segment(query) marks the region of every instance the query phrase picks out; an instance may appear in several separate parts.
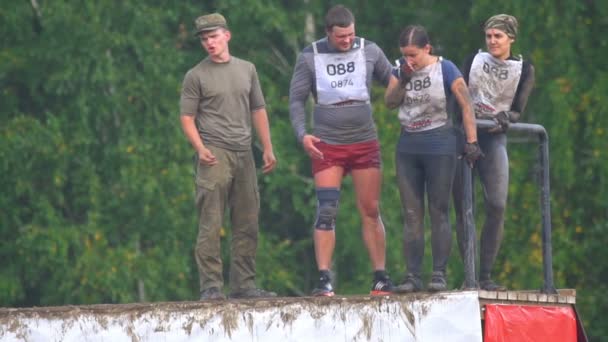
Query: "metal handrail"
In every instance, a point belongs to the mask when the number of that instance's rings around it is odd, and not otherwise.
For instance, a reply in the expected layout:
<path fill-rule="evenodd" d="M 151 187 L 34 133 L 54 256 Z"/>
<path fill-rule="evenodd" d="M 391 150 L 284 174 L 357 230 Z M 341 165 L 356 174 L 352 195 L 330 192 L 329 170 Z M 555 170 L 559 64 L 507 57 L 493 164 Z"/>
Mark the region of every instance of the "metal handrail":
<path fill-rule="evenodd" d="M 540 184 L 541 213 L 542 217 L 542 241 L 543 263 L 544 285 L 540 292 L 548 294 L 556 294 L 557 292 L 554 286 L 552 262 L 551 223 L 550 202 L 549 155 L 548 136 L 544 127 L 538 124 L 518 123 L 514 123 L 509 126 L 509 132 L 518 132 L 538 136 L 539 140 Z M 475 245 L 476 233 L 473 215 L 472 190 L 472 175 L 470 167 L 466 163 L 462 163 L 462 169 L 464 194 L 463 205 L 464 210 L 463 217 L 464 221 L 465 245 L 464 257 L 465 279 L 465 288 L 477 288 L 475 277 Z M 476 120 L 477 128 L 490 128 L 496 125 L 493 121 L 487 120 Z"/>

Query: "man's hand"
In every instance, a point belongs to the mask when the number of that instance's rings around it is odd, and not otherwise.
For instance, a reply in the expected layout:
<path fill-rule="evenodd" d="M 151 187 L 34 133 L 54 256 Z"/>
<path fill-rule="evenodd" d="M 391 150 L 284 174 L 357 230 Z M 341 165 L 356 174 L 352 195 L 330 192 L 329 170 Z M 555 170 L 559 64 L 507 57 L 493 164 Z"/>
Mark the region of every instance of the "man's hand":
<path fill-rule="evenodd" d="M 204 147 L 201 147 L 201 148 L 197 150 L 198 157 L 199 159 L 199 163 L 210 166 L 215 165 L 219 162 L 217 160 L 216 158 L 210 150 Z"/>
<path fill-rule="evenodd" d="M 276 159 L 272 149 L 263 152 L 263 158 L 264 164 L 262 168 L 263 173 L 265 174 L 270 172 L 273 171 L 276 166 Z"/>
<path fill-rule="evenodd" d="M 303 136 L 302 140 L 302 144 L 304 149 L 309 156 L 313 159 L 323 159 L 323 155 L 322 152 L 317 149 L 314 145 L 315 143 L 320 142 L 320 139 L 315 136 L 308 134 L 307 134 Z"/>
<path fill-rule="evenodd" d="M 485 156 L 481 150 L 477 142 L 469 143 L 467 142 L 464 147 L 464 151 L 463 154 L 458 158 L 464 158 L 471 168 L 472 168 L 475 162 L 479 159 L 484 157 Z"/>
<path fill-rule="evenodd" d="M 494 116 L 493 120 L 496 124 L 496 126 L 488 130 L 489 133 L 503 133 L 507 131 L 509 127 L 510 123 L 510 112 L 508 111 L 501 111 Z"/>

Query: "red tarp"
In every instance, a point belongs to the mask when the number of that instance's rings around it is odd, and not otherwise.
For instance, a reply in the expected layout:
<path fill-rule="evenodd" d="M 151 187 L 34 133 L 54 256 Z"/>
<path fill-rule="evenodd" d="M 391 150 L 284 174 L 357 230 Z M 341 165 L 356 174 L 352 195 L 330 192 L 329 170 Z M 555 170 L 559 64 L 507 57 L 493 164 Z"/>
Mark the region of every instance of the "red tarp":
<path fill-rule="evenodd" d="M 485 311 L 484 342 L 542 342 L 546 341 L 557 342 L 577 342 L 577 327 L 576 318 L 573 308 L 568 306 L 557 307 L 493 304 L 486 304 Z"/>

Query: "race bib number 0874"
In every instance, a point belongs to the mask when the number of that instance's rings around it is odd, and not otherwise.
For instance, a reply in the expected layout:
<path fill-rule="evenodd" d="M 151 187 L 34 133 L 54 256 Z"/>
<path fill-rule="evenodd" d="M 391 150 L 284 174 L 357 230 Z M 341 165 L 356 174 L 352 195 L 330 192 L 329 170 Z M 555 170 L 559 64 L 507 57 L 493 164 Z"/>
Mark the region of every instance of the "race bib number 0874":
<path fill-rule="evenodd" d="M 330 84 L 332 88 L 341 88 L 349 86 L 351 86 L 354 84 L 352 80 L 353 79 L 345 78 L 343 80 L 333 81 L 332 80 Z"/>

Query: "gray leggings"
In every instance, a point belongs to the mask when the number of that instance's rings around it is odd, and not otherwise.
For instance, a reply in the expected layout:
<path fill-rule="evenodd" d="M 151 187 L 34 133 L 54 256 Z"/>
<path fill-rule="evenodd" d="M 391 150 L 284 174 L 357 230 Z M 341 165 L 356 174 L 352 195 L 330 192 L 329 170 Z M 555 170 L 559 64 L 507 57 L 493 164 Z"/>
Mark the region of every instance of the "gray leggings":
<path fill-rule="evenodd" d="M 479 280 L 489 279 L 503 237 L 504 225 L 504 216 L 507 199 L 509 178 L 509 165 L 507 151 L 507 140 L 505 134 L 484 134 L 480 132 L 478 136 L 479 144 L 486 157 L 477 161 L 473 170 L 479 177 L 483 188 L 485 215 L 485 222 L 482 230 L 480 242 L 480 261 Z M 464 259 L 464 246 L 463 196 L 461 168 L 459 164 L 457 168 L 453 191 L 456 216 L 456 230 L 460 254 Z"/>
<path fill-rule="evenodd" d="M 402 206 L 405 218 L 403 247 L 406 260 L 408 273 L 420 276 L 424 253 L 424 219 L 425 207 L 424 203 L 425 191 L 428 197 L 429 214 L 431 225 L 431 238 L 433 261 L 433 271 L 445 273 L 447 263 L 451 248 L 451 231 L 449 219 L 449 203 L 457 157 L 453 155 L 411 154 L 397 152 L 396 157 L 398 186 L 400 191 Z"/>

